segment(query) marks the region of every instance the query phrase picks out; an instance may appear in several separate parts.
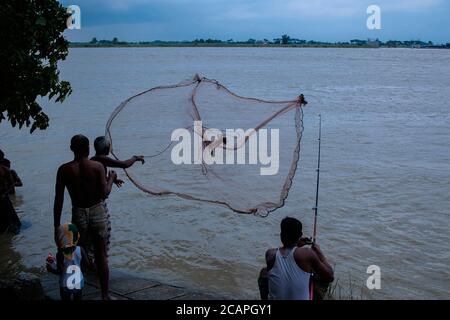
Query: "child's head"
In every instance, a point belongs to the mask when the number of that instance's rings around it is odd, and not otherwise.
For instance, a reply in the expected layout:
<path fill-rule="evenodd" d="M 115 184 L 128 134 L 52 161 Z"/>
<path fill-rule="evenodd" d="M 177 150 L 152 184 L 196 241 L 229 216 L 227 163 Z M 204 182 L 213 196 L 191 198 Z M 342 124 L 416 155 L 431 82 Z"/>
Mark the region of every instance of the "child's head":
<path fill-rule="evenodd" d="M 103 155 L 107 156 L 110 152 L 111 148 L 111 142 L 104 136 L 99 136 L 101 137 L 97 137 L 94 142 L 94 146 L 96 153 L 96 155 Z"/>
<path fill-rule="evenodd" d="M 79 233 L 77 228 L 75 224 L 70 223 L 66 223 L 58 228 L 57 237 L 57 246 L 63 253 L 67 258 L 71 258 L 76 247 L 79 239 Z"/>

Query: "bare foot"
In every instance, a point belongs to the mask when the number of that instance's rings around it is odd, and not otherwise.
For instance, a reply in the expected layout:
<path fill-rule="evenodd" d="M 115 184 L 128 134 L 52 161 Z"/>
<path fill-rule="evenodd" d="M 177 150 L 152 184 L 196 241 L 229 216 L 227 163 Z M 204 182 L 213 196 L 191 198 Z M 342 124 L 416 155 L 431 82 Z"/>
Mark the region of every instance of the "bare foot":
<path fill-rule="evenodd" d="M 109 293 L 105 295 L 102 295 L 102 300 L 116 300 L 118 299 L 110 295 L 109 294 Z"/>

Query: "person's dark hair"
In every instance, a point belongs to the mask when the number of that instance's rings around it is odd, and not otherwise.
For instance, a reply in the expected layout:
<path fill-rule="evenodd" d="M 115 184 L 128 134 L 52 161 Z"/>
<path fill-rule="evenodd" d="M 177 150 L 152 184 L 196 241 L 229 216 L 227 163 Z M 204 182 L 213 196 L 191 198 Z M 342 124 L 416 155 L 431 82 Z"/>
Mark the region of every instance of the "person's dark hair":
<path fill-rule="evenodd" d="M 83 154 L 88 155 L 89 153 L 89 139 L 85 136 L 80 134 L 72 137 L 71 142 L 70 149 L 76 154 Z"/>
<path fill-rule="evenodd" d="M 0 152 L 0 160 L 3 160 L 5 155 L 4 154 L 4 153 L 1 149 Z"/>
<path fill-rule="evenodd" d="M 297 219 L 290 217 L 285 217 L 281 222 L 281 234 L 280 232 L 281 241 L 285 247 L 290 247 L 288 246 L 296 245 L 302 235 L 302 223 Z"/>
<path fill-rule="evenodd" d="M 109 140 L 104 136 L 99 136 L 101 137 L 97 137 L 94 142 L 94 147 L 97 155 L 108 155 L 110 151 L 110 147 L 111 145 Z"/>

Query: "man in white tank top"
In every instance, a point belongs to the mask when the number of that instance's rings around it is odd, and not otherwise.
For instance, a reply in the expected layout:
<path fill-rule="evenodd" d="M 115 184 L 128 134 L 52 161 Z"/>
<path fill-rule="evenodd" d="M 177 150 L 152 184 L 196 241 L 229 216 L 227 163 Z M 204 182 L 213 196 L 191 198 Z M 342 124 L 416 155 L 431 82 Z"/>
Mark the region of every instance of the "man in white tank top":
<path fill-rule="evenodd" d="M 328 262 L 317 244 L 311 246 L 311 248 L 305 246 L 308 240 L 302 237 L 302 225 L 300 221 L 294 218 L 286 217 L 281 221 L 281 231 L 280 235 L 283 246 L 281 248 L 269 249 L 266 253 L 266 259 L 267 267 L 261 271 L 260 288 L 263 287 L 264 277 L 268 277 L 268 293 L 261 293 L 261 299 L 282 300 L 311 300 L 310 287 L 311 276 L 313 272 L 318 275 L 323 282 L 332 282 L 334 279 L 334 273 L 332 267 Z"/>

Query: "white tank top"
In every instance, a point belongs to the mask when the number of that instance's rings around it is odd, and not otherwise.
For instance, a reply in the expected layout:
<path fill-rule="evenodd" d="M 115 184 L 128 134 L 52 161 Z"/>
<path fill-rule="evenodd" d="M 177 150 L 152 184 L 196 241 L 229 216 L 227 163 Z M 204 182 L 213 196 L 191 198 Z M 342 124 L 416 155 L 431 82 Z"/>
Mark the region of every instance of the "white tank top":
<path fill-rule="evenodd" d="M 296 247 L 292 249 L 286 249 L 286 256 L 282 255 L 280 250 L 278 249 L 276 253 L 276 259 L 273 268 L 268 272 L 269 286 L 269 300 L 310 300 L 309 286 L 311 274 L 302 270 L 297 264 L 294 257 L 294 252 L 295 254 Z"/>

